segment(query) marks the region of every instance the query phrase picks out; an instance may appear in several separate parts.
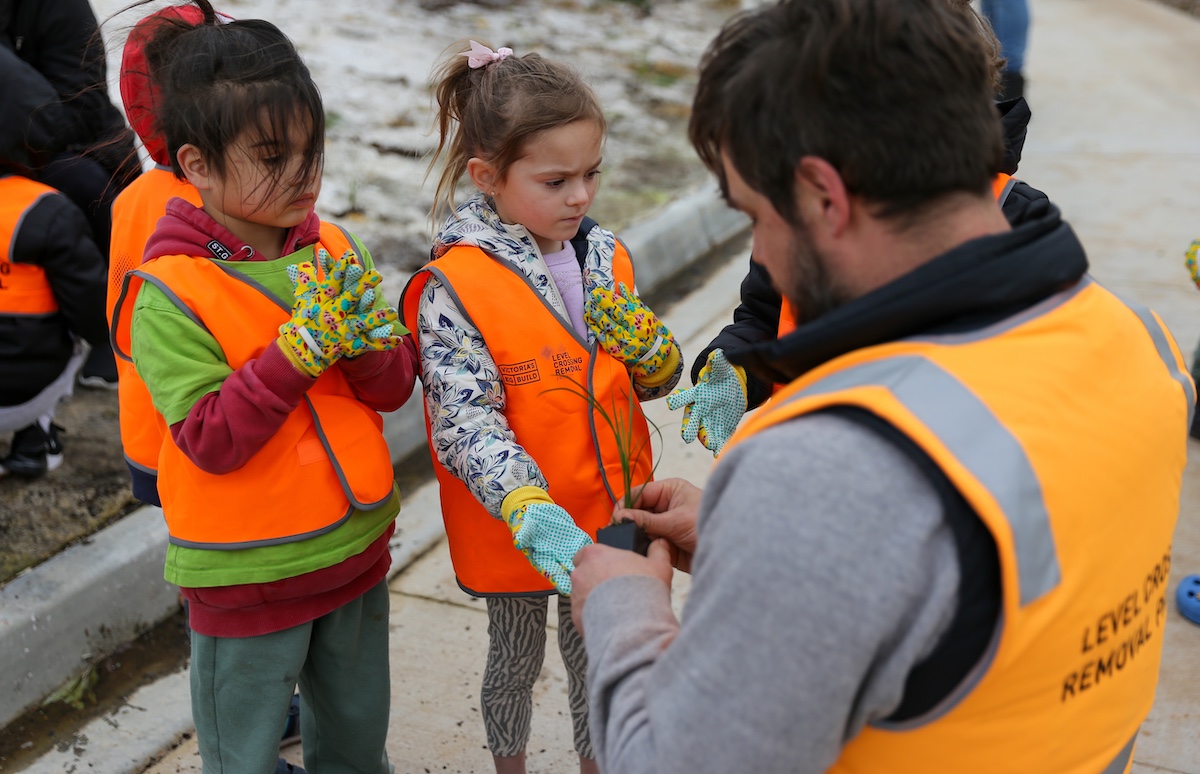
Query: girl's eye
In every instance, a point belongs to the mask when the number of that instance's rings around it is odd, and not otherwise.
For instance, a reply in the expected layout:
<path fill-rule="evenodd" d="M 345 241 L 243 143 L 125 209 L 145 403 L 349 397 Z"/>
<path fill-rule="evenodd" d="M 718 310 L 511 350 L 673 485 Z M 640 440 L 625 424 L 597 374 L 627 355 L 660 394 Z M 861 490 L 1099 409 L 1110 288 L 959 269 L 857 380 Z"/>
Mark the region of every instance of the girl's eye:
<path fill-rule="evenodd" d="M 597 170 L 592 170 L 587 173 L 586 177 L 590 180 L 600 176 L 602 170 L 596 169 Z"/>
<path fill-rule="evenodd" d="M 284 161 L 283 156 L 267 156 L 262 159 L 262 162 L 269 167 L 276 167 L 282 165 Z"/>
<path fill-rule="evenodd" d="M 551 188 L 557 188 L 561 186 L 565 181 L 562 179 L 558 179 L 556 180 L 546 181 L 545 185 Z"/>

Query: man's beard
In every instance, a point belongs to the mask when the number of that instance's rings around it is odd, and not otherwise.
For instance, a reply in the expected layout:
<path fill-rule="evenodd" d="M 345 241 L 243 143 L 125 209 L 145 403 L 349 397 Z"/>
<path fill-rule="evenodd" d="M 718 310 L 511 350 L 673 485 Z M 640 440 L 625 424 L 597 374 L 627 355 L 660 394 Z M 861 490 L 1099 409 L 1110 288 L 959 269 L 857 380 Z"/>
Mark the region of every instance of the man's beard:
<path fill-rule="evenodd" d="M 807 229 L 798 223 L 793 229 L 792 249 L 789 257 L 791 270 L 785 280 L 786 287 L 780 288 L 780 292 L 789 301 L 795 313 L 797 326 L 808 323 L 840 306 L 845 300 L 842 293 L 838 290 L 827 269 L 826 262 L 815 246 Z"/>

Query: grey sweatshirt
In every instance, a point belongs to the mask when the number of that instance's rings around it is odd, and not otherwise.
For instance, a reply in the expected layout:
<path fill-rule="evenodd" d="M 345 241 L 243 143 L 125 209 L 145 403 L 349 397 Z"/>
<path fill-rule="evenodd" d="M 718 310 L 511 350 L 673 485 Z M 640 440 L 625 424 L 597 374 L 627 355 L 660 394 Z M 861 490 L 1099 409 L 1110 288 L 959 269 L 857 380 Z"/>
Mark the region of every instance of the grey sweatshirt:
<path fill-rule="evenodd" d="M 692 585 L 679 622 L 672 613 L 668 588 L 656 579 L 631 575 L 607 581 L 591 592 L 584 609 L 592 737 L 602 771 L 621 774 L 823 772 L 837 759 L 841 747 L 869 722 L 885 718 L 899 706 L 909 670 L 932 650 L 954 616 L 960 572 L 954 541 L 936 491 L 908 458 L 877 434 L 841 417 L 817 414 L 796 419 L 757 434 L 728 452 L 714 470 L 701 503 Z"/>

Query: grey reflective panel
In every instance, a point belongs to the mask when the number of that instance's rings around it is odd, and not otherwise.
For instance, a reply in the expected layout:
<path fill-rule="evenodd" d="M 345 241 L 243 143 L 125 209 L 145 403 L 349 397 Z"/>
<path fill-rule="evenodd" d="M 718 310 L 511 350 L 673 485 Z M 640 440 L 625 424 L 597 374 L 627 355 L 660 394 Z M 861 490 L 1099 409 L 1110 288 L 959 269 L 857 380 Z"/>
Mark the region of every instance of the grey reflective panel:
<path fill-rule="evenodd" d="M 801 391 L 797 397 L 815 396 L 873 384 L 885 388 L 940 439 L 946 447 L 992 495 L 1002 510 L 1012 530 L 1017 561 L 1020 605 L 1026 606 L 1054 588 L 1062 578 L 1041 485 L 1025 452 L 1014 436 L 966 386 L 944 369 L 924 357 L 908 355 L 867 363 L 834 374 Z"/>
<path fill-rule="evenodd" d="M 198 314 L 193 310 L 162 280 L 155 275 L 139 270 L 133 270 L 126 275 L 136 275 L 142 278 L 144 282 L 150 283 L 156 287 L 187 317 L 208 334 L 212 335 Z"/>
<path fill-rule="evenodd" d="M 996 199 L 999 206 L 1002 207 L 1011 193 L 1016 184 L 1020 182 L 1018 178 L 1010 177 L 1001 193 Z"/>
<path fill-rule="evenodd" d="M 131 459 L 128 455 L 124 455 L 124 458 L 128 466 L 146 474 L 157 476 L 157 470 L 139 463 Z"/>
<path fill-rule="evenodd" d="M 331 532 L 347 522 L 355 512 L 354 506 L 350 506 L 342 517 L 334 523 L 322 528 L 305 533 L 285 537 L 234 543 L 208 543 L 183 540 L 172 536 L 168 536 L 168 542 L 177 546 L 209 550 L 237 550 L 249 548 L 278 545 L 306 540 Z"/>
<path fill-rule="evenodd" d="M 15 254 L 15 247 L 18 242 L 18 235 L 25 220 L 28 215 L 41 201 L 41 200 L 50 196 L 63 195 L 58 190 L 53 191 L 46 191 L 38 195 L 26 208 L 18 217 L 10 235 L 8 253 L 7 258 L 10 263 L 16 263 Z"/>
<path fill-rule="evenodd" d="M 1170 346 L 1169 335 L 1163 328 L 1148 308 L 1122 297 L 1117 297 L 1136 315 L 1145 327 L 1152 340 L 1159 355 L 1167 369 L 1170 376 L 1182 386 L 1188 405 L 1188 419 L 1187 428 L 1191 427 L 1196 405 L 1196 392 L 1191 380 L 1179 367 Z"/>
<path fill-rule="evenodd" d="M 1104 770 L 1099 774 L 1123 774 L 1129 764 L 1134 749 L 1137 733 L 1136 731 L 1133 736 L 1122 750 Z"/>
<path fill-rule="evenodd" d="M 341 462 L 334 453 L 325 433 L 319 416 L 309 396 L 306 393 L 303 397 L 313 419 L 315 430 L 339 481 L 341 488 L 351 505 L 359 510 L 366 511 L 379 507 L 392 497 L 394 489 L 389 489 L 386 495 L 378 501 L 371 503 L 363 503 L 358 501 L 348 482 Z"/>
<path fill-rule="evenodd" d="M 292 302 L 279 297 L 255 279 L 233 268 L 223 261 L 209 259 L 219 268 L 232 279 L 239 281 L 253 288 L 283 310 L 290 313 L 293 306 Z"/>
<path fill-rule="evenodd" d="M 1016 328 L 1033 319 L 1040 317 L 1065 304 L 1095 282 L 1085 274 L 1078 282 L 1062 291 L 1046 298 L 1022 311 L 993 324 L 977 329 L 960 333 L 915 336 L 901 340 L 948 344 L 959 344 L 988 339 Z"/>

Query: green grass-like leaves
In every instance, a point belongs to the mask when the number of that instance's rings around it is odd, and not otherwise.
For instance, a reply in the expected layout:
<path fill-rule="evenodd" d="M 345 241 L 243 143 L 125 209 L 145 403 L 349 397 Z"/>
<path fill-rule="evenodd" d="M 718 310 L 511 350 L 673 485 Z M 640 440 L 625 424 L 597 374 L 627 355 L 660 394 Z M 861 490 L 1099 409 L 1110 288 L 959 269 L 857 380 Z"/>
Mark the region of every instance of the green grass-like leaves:
<path fill-rule="evenodd" d="M 645 452 L 651 455 L 651 479 L 660 461 L 654 458 L 650 434 L 634 448 L 634 427 L 639 416 L 646 421 L 661 441 L 662 436 L 660 428 L 645 415 L 634 391 L 633 375 L 629 373 L 629 402 L 628 411 L 620 411 L 613 395 L 607 408 L 584 386 L 568 376 L 563 376 L 573 386 L 550 388 L 544 392 L 565 391 L 582 397 L 591 409 L 598 413 L 613 434 L 616 441 L 622 473 L 624 507 L 631 508 L 647 481 L 639 484 L 635 493 L 632 479 L 634 464 Z"/>

